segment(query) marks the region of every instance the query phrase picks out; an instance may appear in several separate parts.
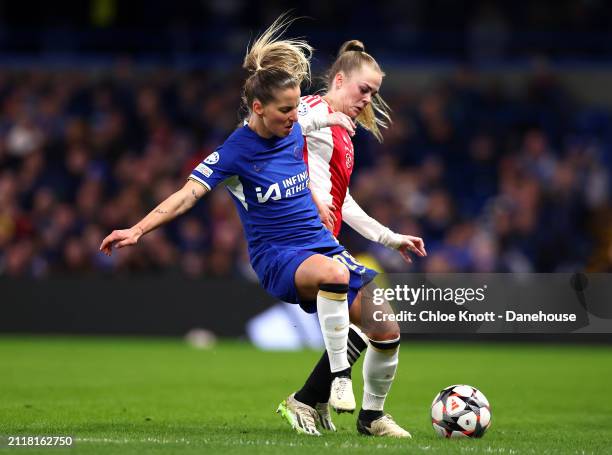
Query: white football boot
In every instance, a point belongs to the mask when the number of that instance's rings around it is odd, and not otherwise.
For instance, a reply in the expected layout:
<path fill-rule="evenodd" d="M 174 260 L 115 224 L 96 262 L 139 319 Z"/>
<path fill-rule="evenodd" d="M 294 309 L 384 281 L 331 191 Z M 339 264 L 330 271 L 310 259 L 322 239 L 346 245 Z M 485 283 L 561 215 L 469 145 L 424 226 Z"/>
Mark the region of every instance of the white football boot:
<path fill-rule="evenodd" d="M 337 377 L 332 381 L 329 402 L 329 406 L 338 413 L 347 412 L 353 413 L 355 411 L 356 403 L 352 388 L 352 380 L 348 377 Z"/>
<path fill-rule="evenodd" d="M 357 429 L 359 433 L 371 436 L 382 436 L 400 438 L 411 438 L 411 434 L 397 424 L 389 414 L 384 414 L 383 416 L 370 422 L 365 422 L 358 419 L 357 422 Z"/>
<path fill-rule="evenodd" d="M 293 393 L 279 405 L 277 411 L 291 426 L 295 430 L 301 434 L 316 436 L 321 436 L 321 434 L 317 428 L 317 422 L 319 419 L 319 414 L 315 409 L 295 399 L 295 393 Z"/>

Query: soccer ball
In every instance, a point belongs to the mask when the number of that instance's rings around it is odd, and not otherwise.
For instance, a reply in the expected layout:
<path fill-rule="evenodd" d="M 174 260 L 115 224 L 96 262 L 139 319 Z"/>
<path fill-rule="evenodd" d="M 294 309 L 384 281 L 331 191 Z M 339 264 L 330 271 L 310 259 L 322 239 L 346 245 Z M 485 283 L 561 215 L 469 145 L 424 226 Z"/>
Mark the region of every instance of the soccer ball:
<path fill-rule="evenodd" d="M 482 392 L 470 385 L 452 385 L 442 390 L 433 400 L 431 410 L 432 424 L 434 429 L 439 436 L 448 438 L 465 437 L 481 438 L 490 425 L 491 421 L 491 410 L 489 402 Z"/>

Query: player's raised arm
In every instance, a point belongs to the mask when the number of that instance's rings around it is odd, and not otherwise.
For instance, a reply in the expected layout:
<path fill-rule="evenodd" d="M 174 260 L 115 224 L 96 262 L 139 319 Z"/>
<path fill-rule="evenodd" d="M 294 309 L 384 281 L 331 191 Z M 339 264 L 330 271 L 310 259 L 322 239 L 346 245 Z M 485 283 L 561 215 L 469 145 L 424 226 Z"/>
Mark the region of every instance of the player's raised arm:
<path fill-rule="evenodd" d="M 115 230 L 102 241 L 99 249 L 107 255 L 111 256 L 113 247 L 118 248 L 136 244 L 141 236 L 172 220 L 191 209 L 199 199 L 205 195 L 208 191 L 206 187 L 199 183 L 190 179 L 181 189 L 171 195 L 166 199 L 134 226 L 128 229 L 119 230 Z"/>

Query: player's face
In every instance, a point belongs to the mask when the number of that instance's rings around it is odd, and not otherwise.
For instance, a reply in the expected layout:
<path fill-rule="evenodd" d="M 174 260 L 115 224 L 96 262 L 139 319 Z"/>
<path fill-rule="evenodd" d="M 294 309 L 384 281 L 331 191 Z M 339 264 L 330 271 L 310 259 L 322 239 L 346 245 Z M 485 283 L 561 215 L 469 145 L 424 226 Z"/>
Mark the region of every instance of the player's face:
<path fill-rule="evenodd" d="M 263 106 L 263 112 L 261 117 L 265 127 L 271 135 L 279 137 L 285 137 L 289 135 L 292 129 L 294 123 L 298 121 L 297 110 L 299 106 L 301 93 L 299 87 L 285 89 L 276 94 L 276 98 Z"/>
<path fill-rule="evenodd" d="M 368 65 L 364 65 L 358 70 L 354 71 L 345 78 L 339 88 L 341 94 L 342 112 L 355 119 L 371 101 L 373 96 L 377 94 L 382 83 L 382 74 L 378 71 Z"/>

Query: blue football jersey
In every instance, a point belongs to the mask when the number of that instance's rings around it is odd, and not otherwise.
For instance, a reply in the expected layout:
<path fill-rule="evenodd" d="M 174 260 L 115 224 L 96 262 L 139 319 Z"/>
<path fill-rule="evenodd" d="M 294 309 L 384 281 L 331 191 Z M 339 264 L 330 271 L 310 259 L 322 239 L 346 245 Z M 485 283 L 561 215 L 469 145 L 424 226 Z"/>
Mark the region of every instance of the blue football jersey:
<path fill-rule="evenodd" d="M 300 124 L 295 123 L 290 134 L 284 138 L 273 137 L 268 139 L 259 136 L 246 125 L 233 132 L 228 139 L 192 171 L 190 177 L 210 189 L 223 182 L 233 198 L 240 216 L 248 243 L 251 258 L 270 247 L 324 248 L 339 245 L 329 231 L 322 225 L 308 185 L 309 179 L 307 167 L 303 159 L 303 138 Z"/>

